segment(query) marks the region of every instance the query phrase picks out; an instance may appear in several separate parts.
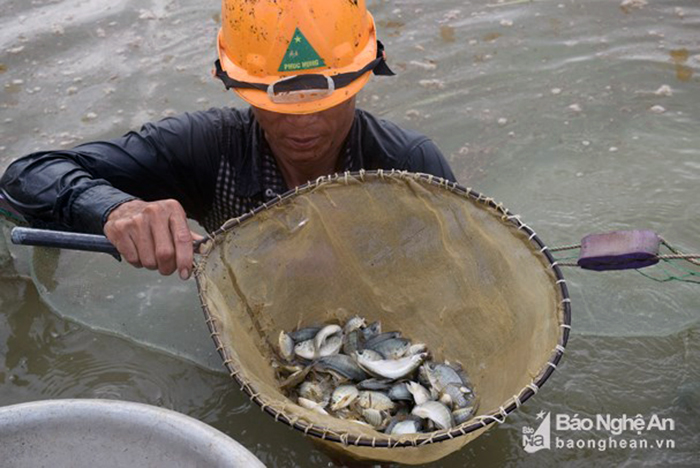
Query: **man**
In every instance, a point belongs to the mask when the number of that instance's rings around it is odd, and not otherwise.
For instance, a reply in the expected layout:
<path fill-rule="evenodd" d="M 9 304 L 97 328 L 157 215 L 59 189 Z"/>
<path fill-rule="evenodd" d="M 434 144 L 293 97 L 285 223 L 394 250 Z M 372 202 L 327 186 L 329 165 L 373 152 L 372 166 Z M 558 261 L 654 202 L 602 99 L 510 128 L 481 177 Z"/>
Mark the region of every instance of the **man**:
<path fill-rule="evenodd" d="M 166 276 L 176 271 L 186 280 L 192 271 L 194 233 L 190 232 L 185 218 L 192 217 L 211 232 L 229 218 L 238 216 L 298 185 L 331 173 L 364 169 L 396 169 L 428 173 L 454 181 L 454 176 L 439 150 L 427 137 L 401 128 L 355 108 L 355 94 L 368 82 L 370 74 L 393 75 L 386 65 L 381 44 L 377 41 L 374 22 L 363 0 L 317 0 L 302 2 L 287 0 L 249 2 L 225 0 L 222 9 L 222 26 L 218 38 L 217 76 L 252 106 L 246 110 L 222 108 L 165 119 L 114 140 L 86 143 L 71 150 L 33 153 L 13 163 L 0 180 L 1 195 L 33 224 L 105 234 L 129 264 L 157 270 Z"/>

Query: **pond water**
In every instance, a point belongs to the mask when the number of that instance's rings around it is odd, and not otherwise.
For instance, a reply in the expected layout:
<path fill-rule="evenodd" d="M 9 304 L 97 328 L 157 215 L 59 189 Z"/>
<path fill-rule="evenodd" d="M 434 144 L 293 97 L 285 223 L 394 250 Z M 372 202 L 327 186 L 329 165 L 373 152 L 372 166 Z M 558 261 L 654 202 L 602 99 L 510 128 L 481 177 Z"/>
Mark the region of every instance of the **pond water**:
<path fill-rule="evenodd" d="M 431 136 L 449 159 L 461 184 L 495 198 L 525 220 L 549 246 L 576 244 L 585 234 L 622 229 L 652 229 L 683 251 L 700 253 L 700 5 L 694 0 L 639 1 L 503 1 L 369 1 L 396 78 L 374 78 L 359 96 L 359 107 Z M 137 401 L 171 408 L 207 422 L 238 440 L 269 466 L 328 466 L 330 460 L 298 433 L 262 414 L 222 371 L 199 310 L 195 285 L 118 264 L 105 255 L 39 251 L 5 245 L 9 226 L 3 225 L 0 249 L 0 405 L 50 398 L 99 397 Z M 700 285 L 679 281 L 655 282 L 634 271 L 596 273 L 565 269 L 572 296 L 573 328 L 565 358 L 540 393 L 502 424 L 433 466 L 495 465 L 694 464 L 700 454 Z M 220 4 L 214 1 L 0 0 L 0 171 L 18 156 L 40 149 L 67 148 L 86 140 L 116 136 L 162 116 L 211 107 L 244 104 L 211 77 Z M 651 448 L 555 448 L 528 455 L 522 448 L 522 428 L 537 425 L 540 411 L 585 418 L 657 415 L 675 421 L 674 431 L 625 432 L 618 438 L 650 440 Z M 609 432 L 594 429 L 585 432 L 552 431 L 559 438 L 608 440 Z"/>

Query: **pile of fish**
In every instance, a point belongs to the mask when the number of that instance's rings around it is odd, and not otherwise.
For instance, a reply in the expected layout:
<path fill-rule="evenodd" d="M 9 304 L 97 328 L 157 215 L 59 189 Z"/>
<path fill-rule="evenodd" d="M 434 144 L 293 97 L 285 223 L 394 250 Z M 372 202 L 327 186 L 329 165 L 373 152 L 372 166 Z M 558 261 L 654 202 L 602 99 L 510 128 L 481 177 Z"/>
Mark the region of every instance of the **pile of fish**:
<path fill-rule="evenodd" d="M 282 331 L 279 336 L 279 362 L 274 363 L 283 391 L 301 406 L 324 414 L 369 425 L 376 430 L 395 435 L 418 433 L 451 428 L 468 420 L 474 415 L 477 407 L 476 397 L 469 381 L 459 364 L 432 361 L 425 344 L 413 344 L 396 331 L 382 333 L 380 321 L 368 324 L 363 317 L 354 316 L 342 326 L 335 324 L 318 327 L 303 328 L 287 333 Z"/>

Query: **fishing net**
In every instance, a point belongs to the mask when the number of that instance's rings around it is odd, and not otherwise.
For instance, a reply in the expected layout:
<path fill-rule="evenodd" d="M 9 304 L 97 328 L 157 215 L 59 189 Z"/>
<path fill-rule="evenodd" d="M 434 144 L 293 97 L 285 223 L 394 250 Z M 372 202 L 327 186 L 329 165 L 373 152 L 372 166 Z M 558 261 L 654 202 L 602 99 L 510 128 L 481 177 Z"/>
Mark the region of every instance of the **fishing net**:
<path fill-rule="evenodd" d="M 535 233 L 501 205 L 472 191 L 430 176 L 400 172 L 377 171 L 338 175 L 316 180 L 242 217 L 230 220 L 208 240 L 196 272 L 199 294 L 212 336 L 229 372 L 256 403 L 277 420 L 306 433 L 332 451 L 354 459 L 418 464 L 436 460 L 456 451 L 530 398 L 556 368 L 568 339 L 570 316 L 568 293 L 560 271 Z M 449 429 L 428 433 L 391 436 L 360 425 L 302 408 L 284 395 L 274 369 L 278 333 L 302 326 L 343 323 L 354 314 L 382 323 L 384 330 L 397 330 L 412 341 L 425 343 L 435 359 L 461 362 L 479 398 L 479 409 L 472 419 Z"/>

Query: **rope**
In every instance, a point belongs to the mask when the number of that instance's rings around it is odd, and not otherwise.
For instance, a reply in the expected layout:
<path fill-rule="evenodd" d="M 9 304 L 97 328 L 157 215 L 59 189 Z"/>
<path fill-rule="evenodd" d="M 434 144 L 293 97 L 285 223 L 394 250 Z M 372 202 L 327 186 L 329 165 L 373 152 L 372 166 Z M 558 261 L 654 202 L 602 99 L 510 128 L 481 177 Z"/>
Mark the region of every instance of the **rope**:
<path fill-rule="evenodd" d="M 692 260 L 696 259 L 700 259 L 700 255 L 692 254 L 675 254 L 671 255 L 660 255 L 655 257 L 662 260 L 673 259 L 681 259 L 688 260 L 689 262 L 700 266 L 700 262 L 694 261 Z"/>
<path fill-rule="evenodd" d="M 552 252 L 576 249 L 581 247 L 581 244 L 575 244 L 577 245 L 573 245 L 554 247 L 550 247 L 548 251 Z"/>

